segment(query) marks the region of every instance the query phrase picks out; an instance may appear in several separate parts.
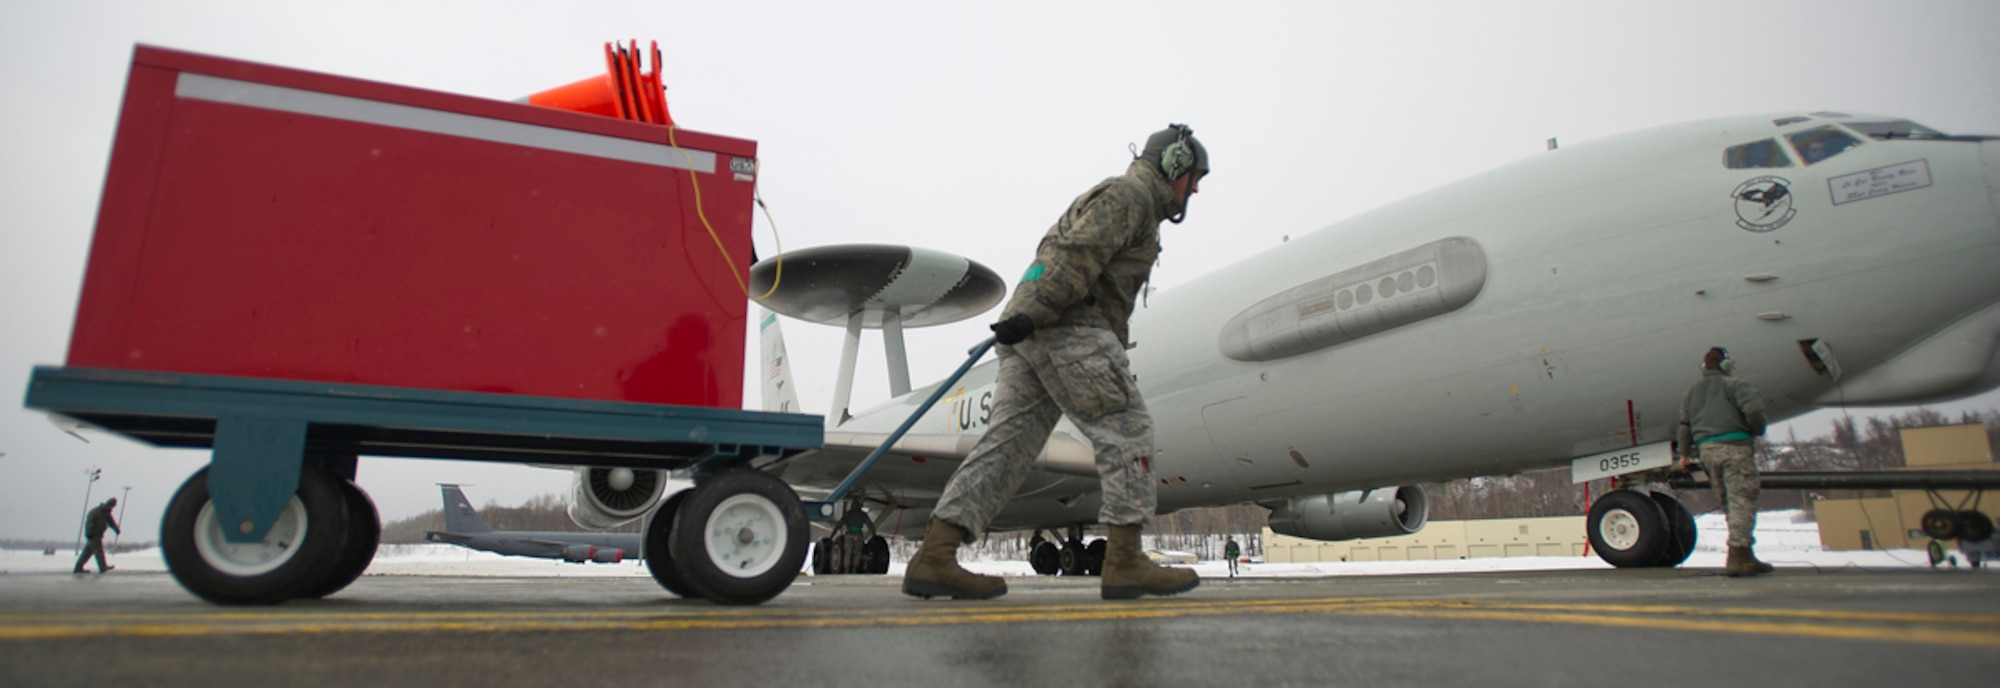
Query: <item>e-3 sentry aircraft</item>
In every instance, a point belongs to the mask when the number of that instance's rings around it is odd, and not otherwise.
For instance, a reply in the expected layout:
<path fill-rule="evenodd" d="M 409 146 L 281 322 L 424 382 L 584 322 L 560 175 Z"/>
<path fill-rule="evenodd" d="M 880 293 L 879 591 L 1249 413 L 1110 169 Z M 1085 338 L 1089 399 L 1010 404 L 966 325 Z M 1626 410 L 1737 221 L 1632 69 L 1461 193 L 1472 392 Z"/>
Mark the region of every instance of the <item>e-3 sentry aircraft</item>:
<path fill-rule="evenodd" d="M 480 518 L 457 484 L 440 483 L 443 505 L 444 531 L 426 531 L 425 537 L 428 541 L 446 543 L 505 555 L 557 559 L 572 563 L 618 563 L 628 558 L 638 558 L 641 554 L 642 535 L 635 533 L 616 533 L 541 531 L 495 531 Z"/>
<path fill-rule="evenodd" d="M 1768 399 L 1773 422 L 1822 406 L 1924 403 L 1969 395 L 2000 386 L 2000 220 L 2000 139 L 1948 135 L 1897 117 L 1818 112 L 1739 117 L 1660 127 L 1553 150 L 1310 233 L 1184 285 L 1150 294 L 1132 319 L 1132 368 L 1156 422 L 1160 510 L 1254 502 L 1270 507 L 1274 532 L 1324 541 L 1401 534 L 1423 527 L 1427 507 L 1418 483 L 1571 465 L 1578 481 L 1665 465 L 1683 391 L 1697 379 L 1698 357 L 1711 346 L 1725 346 Z M 933 391 L 910 388 L 902 362 L 901 328 L 971 317 L 1000 300 L 994 272 L 968 260 L 921 249 L 857 245 L 787 253 L 781 290 L 764 304 L 787 315 L 849 327 L 825 448 L 768 468 L 805 495 L 824 497 Z M 986 427 L 996 369 L 990 360 L 969 371 L 845 496 L 845 506 L 865 508 L 875 526 L 917 533 L 950 474 Z M 1061 532 L 1030 556 L 1039 571 L 1088 572 L 1091 560 L 1081 534 L 1098 514 L 1100 490 L 1089 444 L 1065 421 L 993 528 Z M 1589 530 L 1601 556 L 1619 566 L 1676 565 L 1686 557 L 1693 521 L 1672 497 L 1624 492 L 1593 511 Z M 847 397 L 860 330 L 884 331 L 894 399 L 851 415 Z M 637 518 L 662 497 L 607 492 L 602 469 L 578 469 L 577 509 L 591 516 Z M 765 333 L 766 404 L 796 408 L 774 320 Z M 757 293 L 770 286 L 775 260 L 753 267 Z"/>

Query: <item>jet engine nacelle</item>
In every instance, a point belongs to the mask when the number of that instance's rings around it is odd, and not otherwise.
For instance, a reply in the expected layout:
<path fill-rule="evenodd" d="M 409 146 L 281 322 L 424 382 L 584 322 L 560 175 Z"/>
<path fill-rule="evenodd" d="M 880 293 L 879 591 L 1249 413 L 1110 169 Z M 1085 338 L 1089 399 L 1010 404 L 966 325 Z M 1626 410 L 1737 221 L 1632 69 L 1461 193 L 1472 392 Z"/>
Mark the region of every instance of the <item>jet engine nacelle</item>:
<path fill-rule="evenodd" d="M 607 530 L 640 519 L 663 498 L 668 478 L 665 471 L 625 468 L 577 467 L 573 484 L 573 496 L 568 511 L 573 521 L 583 527 L 599 530 Z"/>
<path fill-rule="evenodd" d="M 591 560 L 597 563 L 601 563 L 614 564 L 622 562 L 624 558 L 623 550 L 614 548 L 595 548 Z"/>
<path fill-rule="evenodd" d="M 1259 503 L 1272 510 L 1268 526 L 1277 534 L 1323 541 L 1335 541 L 1411 534 L 1420 530 L 1427 521 L 1427 504 L 1422 490 L 1414 485 L 1320 495 L 1306 496 Z"/>
<path fill-rule="evenodd" d="M 563 561 L 570 563 L 585 563 L 593 560 L 596 552 L 596 547 L 586 544 L 574 544 L 563 547 Z"/>

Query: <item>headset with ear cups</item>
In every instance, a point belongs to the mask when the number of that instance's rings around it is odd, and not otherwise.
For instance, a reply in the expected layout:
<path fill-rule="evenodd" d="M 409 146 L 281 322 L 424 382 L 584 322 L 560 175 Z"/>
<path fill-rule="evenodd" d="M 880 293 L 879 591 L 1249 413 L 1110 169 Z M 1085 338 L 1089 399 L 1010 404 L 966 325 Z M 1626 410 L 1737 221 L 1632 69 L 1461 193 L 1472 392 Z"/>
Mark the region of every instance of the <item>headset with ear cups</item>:
<path fill-rule="evenodd" d="M 1726 375 L 1733 373 L 1735 364 L 1733 358 L 1726 348 L 1720 347 L 1712 347 L 1712 351 L 1721 353 L 1721 358 L 1717 364 L 1717 370 Z"/>
<path fill-rule="evenodd" d="M 1168 180 L 1176 179 L 1190 171 L 1196 164 L 1196 153 L 1189 141 L 1192 135 L 1191 128 L 1183 124 L 1170 124 L 1169 128 L 1177 133 L 1176 141 L 1168 145 L 1162 152 L 1160 163 L 1163 172 Z"/>

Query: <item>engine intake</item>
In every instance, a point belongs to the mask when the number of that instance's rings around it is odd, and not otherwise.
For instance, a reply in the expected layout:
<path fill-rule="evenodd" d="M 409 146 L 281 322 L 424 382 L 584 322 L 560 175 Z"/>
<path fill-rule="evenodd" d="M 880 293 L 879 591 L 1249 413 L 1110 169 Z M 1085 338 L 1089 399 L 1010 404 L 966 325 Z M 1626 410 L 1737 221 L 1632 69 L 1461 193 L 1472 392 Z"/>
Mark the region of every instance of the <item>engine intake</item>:
<path fill-rule="evenodd" d="M 573 496 L 568 511 L 573 521 L 583 527 L 600 530 L 607 530 L 640 519 L 663 498 L 668 478 L 665 471 L 623 468 L 577 467 L 573 484 Z"/>
<path fill-rule="evenodd" d="M 1259 503 L 1272 510 L 1268 526 L 1277 534 L 1323 541 L 1334 541 L 1413 534 L 1421 529 L 1427 521 L 1427 504 L 1422 490 L 1414 485 L 1318 495 Z"/>

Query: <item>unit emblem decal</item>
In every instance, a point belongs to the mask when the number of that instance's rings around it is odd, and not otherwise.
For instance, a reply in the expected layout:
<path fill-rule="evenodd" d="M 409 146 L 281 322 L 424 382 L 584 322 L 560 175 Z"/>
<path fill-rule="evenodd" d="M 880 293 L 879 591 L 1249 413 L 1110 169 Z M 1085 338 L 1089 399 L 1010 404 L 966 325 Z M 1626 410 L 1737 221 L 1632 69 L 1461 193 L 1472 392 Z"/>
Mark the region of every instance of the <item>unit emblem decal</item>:
<path fill-rule="evenodd" d="M 1748 231 L 1763 232 L 1774 230 L 1787 224 L 1796 214 L 1789 181 L 1781 177 L 1771 176 L 1761 176 L 1743 182 L 1731 193 L 1734 199 L 1738 226 Z"/>

